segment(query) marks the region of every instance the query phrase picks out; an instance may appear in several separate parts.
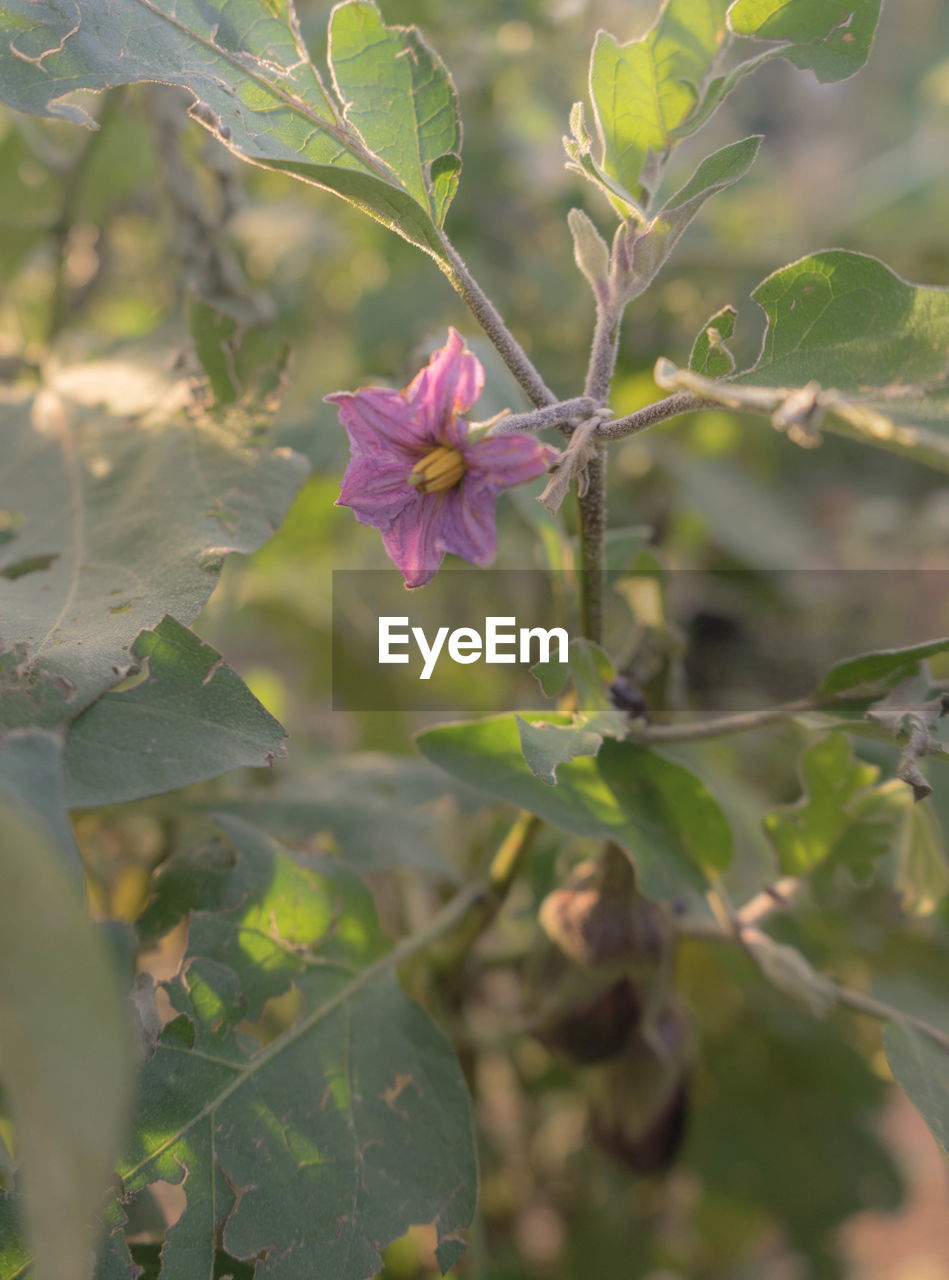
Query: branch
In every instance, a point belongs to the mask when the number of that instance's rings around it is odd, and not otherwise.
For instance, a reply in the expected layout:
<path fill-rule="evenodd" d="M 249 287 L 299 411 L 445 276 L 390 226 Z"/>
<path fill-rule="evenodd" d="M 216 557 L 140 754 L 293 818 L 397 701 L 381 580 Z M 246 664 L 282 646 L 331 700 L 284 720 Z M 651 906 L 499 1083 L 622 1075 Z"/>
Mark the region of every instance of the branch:
<path fill-rule="evenodd" d="M 490 429 L 491 436 L 538 431 L 549 427 L 572 428 L 578 420 L 586 419 L 599 409 L 596 403 L 591 397 L 583 396 L 559 402 L 546 408 L 519 414 L 507 415 Z"/>
<path fill-rule="evenodd" d="M 719 403 L 711 399 L 698 397 L 687 392 L 681 392 L 669 396 L 620 419 L 601 423 L 597 430 L 597 436 L 604 441 L 613 441 L 637 434 L 673 417 L 707 408 L 722 408 Z"/>
<path fill-rule="evenodd" d="M 722 735 L 750 731 L 808 711 L 816 711 L 843 703 L 857 701 L 852 690 L 845 693 L 823 698 L 811 696 L 781 704 L 748 712 L 722 716 L 713 720 L 695 722 L 683 725 L 651 725 L 632 729 L 629 735 L 630 739 L 638 743 L 653 743 L 691 741 L 715 737 Z"/>
<path fill-rule="evenodd" d="M 447 261 L 438 263 L 450 282 L 465 302 L 511 372 L 534 405 L 538 408 L 557 404 L 557 397 L 548 387 L 524 350 L 507 327 L 498 311 L 471 274 L 466 265 L 447 237 L 442 235 Z"/>

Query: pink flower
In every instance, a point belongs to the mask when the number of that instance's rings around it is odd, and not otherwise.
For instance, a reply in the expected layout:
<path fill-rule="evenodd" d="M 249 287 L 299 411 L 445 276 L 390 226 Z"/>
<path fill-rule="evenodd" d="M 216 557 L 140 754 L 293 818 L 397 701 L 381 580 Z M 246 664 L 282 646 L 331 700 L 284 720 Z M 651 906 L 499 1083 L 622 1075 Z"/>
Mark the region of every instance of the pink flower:
<path fill-rule="evenodd" d="M 419 587 L 433 577 L 447 551 L 484 567 L 496 554 L 495 504 L 500 491 L 540 476 L 558 454 L 525 434 L 468 439 L 469 424 L 457 415 L 468 410 L 481 393 L 484 379 L 483 367 L 455 330 L 450 328 L 447 344 L 437 351 L 404 391 L 372 387 L 325 397 L 338 406 L 340 420 L 348 432 L 352 454 L 336 505 L 351 506 L 358 521 L 381 531 L 386 552 L 402 573 L 407 587 Z"/>

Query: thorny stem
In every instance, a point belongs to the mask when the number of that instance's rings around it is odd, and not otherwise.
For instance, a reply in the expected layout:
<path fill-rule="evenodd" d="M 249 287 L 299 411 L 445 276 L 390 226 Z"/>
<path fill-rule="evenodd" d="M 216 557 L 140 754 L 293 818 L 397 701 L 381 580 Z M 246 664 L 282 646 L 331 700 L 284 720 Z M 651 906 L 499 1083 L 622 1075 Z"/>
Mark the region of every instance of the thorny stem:
<path fill-rule="evenodd" d="M 547 386 L 542 377 L 522 347 L 507 327 L 500 314 L 470 272 L 458 252 L 443 234 L 442 239 L 447 261 L 439 261 L 439 265 L 452 285 L 463 299 L 511 372 L 534 405 L 539 408 L 557 404 L 557 397 Z"/>
<path fill-rule="evenodd" d="M 637 434 L 673 417 L 707 408 L 721 407 L 714 400 L 699 398 L 687 392 L 678 392 L 615 421 L 604 421 L 598 426 L 596 434 L 602 441 L 613 441 Z"/>

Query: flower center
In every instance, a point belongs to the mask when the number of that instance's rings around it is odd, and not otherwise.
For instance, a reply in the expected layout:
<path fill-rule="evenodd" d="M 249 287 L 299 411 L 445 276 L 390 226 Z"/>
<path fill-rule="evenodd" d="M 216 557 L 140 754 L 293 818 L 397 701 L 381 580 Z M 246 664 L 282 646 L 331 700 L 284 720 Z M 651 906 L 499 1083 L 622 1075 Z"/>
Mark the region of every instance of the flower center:
<path fill-rule="evenodd" d="M 464 476 L 467 468 L 463 454 L 459 450 L 445 446 L 438 446 L 430 451 L 415 464 L 409 477 L 409 482 L 422 494 L 429 494 L 448 490 L 456 486 Z"/>

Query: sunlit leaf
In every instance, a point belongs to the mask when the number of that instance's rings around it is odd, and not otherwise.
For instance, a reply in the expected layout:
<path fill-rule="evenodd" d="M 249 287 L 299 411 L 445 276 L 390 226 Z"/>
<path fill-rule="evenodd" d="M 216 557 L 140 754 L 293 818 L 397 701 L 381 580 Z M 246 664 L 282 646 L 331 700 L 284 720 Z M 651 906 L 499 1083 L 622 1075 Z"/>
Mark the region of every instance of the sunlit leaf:
<path fill-rule="evenodd" d="M 334 9 L 331 33 L 334 78 L 343 100 L 342 105 L 326 90 L 304 44 L 291 0 L 214 0 L 184 9 L 170 0 L 112 0 L 101 21 L 89 7 L 66 7 L 44 0 L 11 0 L 0 13 L 0 99 L 21 111 L 87 122 L 84 111 L 64 96 L 72 91 L 148 81 L 179 84 L 193 94 L 192 116 L 242 158 L 332 190 L 437 257 L 445 252 L 438 232 L 457 180 L 460 140 L 456 95 L 444 68 L 414 28 L 384 27 L 376 7 L 367 0 L 348 0 Z"/>
<path fill-rule="evenodd" d="M 106 941 L 87 917 L 75 880 L 42 827 L 23 818 L 21 812 L 0 801 L 0 968 L 4 972 L 0 1008 L 0 1038 L 3 1048 L 0 1076 L 13 1113 L 27 1238 L 34 1256 L 34 1280 L 88 1280 L 88 1269 L 115 1162 L 125 1138 L 133 1084 L 132 1043 L 128 1015 Z M 18 1249 L 8 1218 L 7 1228 L 0 1227 L 0 1264 L 4 1277 L 20 1274 L 7 1268 Z"/>
<path fill-rule="evenodd" d="M 838 81 L 857 73 L 867 59 L 880 13 L 881 0 L 735 0 L 728 12 L 728 25 L 735 34 L 779 43 L 779 53 L 800 68 L 813 70 L 822 83 Z"/>
<path fill-rule="evenodd" d="M 378 1251 L 414 1222 L 436 1224 L 440 1261 L 445 1268 L 462 1252 L 460 1232 L 473 1217 L 476 1174 L 468 1095 L 452 1050 L 426 1015 L 402 994 L 391 967 L 389 942 L 379 925 L 371 897 L 355 876 L 335 860 L 310 856 L 294 859 L 245 823 L 220 820 L 230 838 L 211 875 L 191 876 L 189 854 L 170 862 L 158 879 L 150 914 L 174 922 L 184 908 L 192 911 L 188 948 L 177 976 L 165 985 L 177 1017 L 167 1025 L 146 1067 L 135 1139 L 119 1170 L 129 1194 L 158 1179 L 184 1184 L 188 1205 L 163 1245 L 163 1276 L 212 1275 L 216 1248 L 242 1261 L 262 1256 L 264 1274 L 296 1280 L 364 1280 L 382 1268 Z M 252 1042 L 246 1035 L 272 998 L 297 989 L 304 1009 L 277 1037 Z"/>
<path fill-rule="evenodd" d="M 576 835 L 613 839 L 632 853 L 644 893 L 660 898 L 701 888 L 705 881 L 704 868 L 723 868 L 731 857 L 731 833 L 725 818 L 706 786 L 684 766 L 632 743 L 604 739 L 596 758 L 584 757 L 559 764 L 553 788 L 530 770 L 523 754 L 515 715 L 505 715 L 473 722 L 441 726 L 421 732 L 417 740 L 423 754 L 453 776 L 499 800 L 509 801 Z M 521 712 L 521 719 L 563 724 L 567 718 L 544 713 Z"/>
<path fill-rule="evenodd" d="M 802 259 L 770 275 L 752 294 L 767 314 L 768 324 L 759 358 L 753 368 L 731 378 L 710 378 L 660 359 L 655 378 L 664 389 L 689 391 L 733 409 L 764 414 L 796 443 L 809 448 L 819 444 L 822 428 L 902 454 L 942 470 L 949 470 L 949 387 L 946 382 L 947 350 L 949 346 L 949 290 L 909 284 L 874 257 L 848 251 L 829 250 Z"/>

